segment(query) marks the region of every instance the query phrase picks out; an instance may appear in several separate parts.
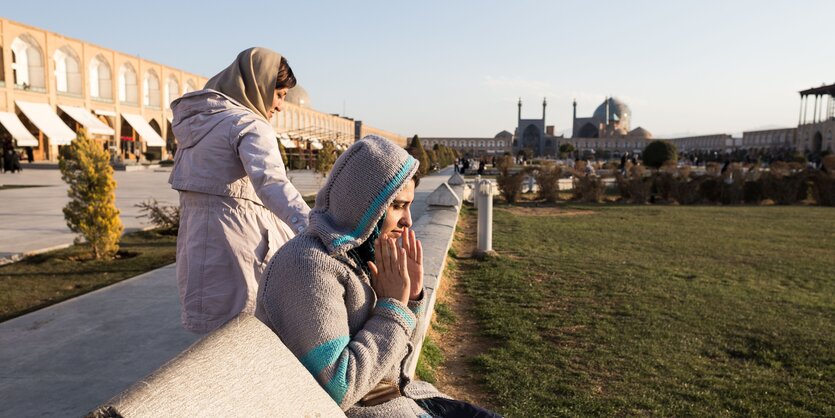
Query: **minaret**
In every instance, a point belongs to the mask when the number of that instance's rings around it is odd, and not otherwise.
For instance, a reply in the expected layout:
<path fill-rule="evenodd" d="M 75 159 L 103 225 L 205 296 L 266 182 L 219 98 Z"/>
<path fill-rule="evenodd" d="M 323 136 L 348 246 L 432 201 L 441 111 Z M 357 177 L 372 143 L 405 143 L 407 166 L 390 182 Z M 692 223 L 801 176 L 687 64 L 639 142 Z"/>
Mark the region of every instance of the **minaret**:
<path fill-rule="evenodd" d="M 546 98 L 543 98 L 542 107 L 542 115 L 543 125 L 544 127 L 546 116 L 546 110 L 547 102 Z"/>
<path fill-rule="evenodd" d="M 572 131 L 572 138 L 577 136 L 576 135 L 576 111 L 577 105 L 576 98 L 574 98 L 573 101 L 573 112 Z"/>
<path fill-rule="evenodd" d="M 518 121 L 521 121 L 521 113 L 522 103 L 521 96 L 518 101 L 518 118 L 517 116 Z"/>

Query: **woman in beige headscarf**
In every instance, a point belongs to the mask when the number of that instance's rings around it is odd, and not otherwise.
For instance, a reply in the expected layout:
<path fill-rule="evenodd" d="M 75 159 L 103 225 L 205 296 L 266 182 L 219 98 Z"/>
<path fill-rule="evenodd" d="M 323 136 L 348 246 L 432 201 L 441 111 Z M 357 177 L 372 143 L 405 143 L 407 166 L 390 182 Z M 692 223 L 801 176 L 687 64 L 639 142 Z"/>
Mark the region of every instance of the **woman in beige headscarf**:
<path fill-rule="evenodd" d="M 275 112 L 281 112 L 287 91 L 297 83 L 292 70 L 280 54 L 264 48 L 252 48 L 241 52 L 232 64 L 209 80 L 204 89 L 187 94 L 172 103 L 174 132 L 179 144 L 169 184 L 180 193 L 181 218 L 177 245 L 177 275 L 182 306 L 182 321 L 185 328 L 202 333 L 213 330 L 242 312 L 254 312 L 257 291 L 265 265 L 279 247 L 307 226 L 309 207 L 287 177 L 273 128 L 269 121 Z"/>

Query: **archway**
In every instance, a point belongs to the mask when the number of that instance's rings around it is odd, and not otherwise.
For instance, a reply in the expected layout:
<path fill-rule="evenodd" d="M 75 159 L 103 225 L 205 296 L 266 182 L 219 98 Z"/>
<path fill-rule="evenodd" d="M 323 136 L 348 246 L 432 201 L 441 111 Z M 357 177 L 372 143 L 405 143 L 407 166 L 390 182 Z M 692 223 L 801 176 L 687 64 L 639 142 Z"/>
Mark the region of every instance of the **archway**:
<path fill-rule="evenodd" d="M 38 91 L 45 91 L 45 72 L 43 54 L 39 44 L 31 35 L 23 34 L 13 40 L 11 44 L 12 54 L 12 66 L 14 82 L 15 86 L 25 90 L 32 89 Z"/>
<path fill-rule="evenodd" d="M 120 102 L 133 105 L 138 104 L 137 97 L 138 96 L 137 91 L 138 85 L 136 72 L 130 63 L 125 63 L 120 67 L 119 74 L 119 96 Z"/>
<path fill-rule="evenodd" d="M 160 80 L 155 71 L 151 69 L 147 71 L 143 80 L 143 105 L 151 107 L 160 107 Z"/>
<path fill-rule="evenodd" d="M 524 129 L 522 140 L 522 147 L 534 150 L 539 150 L 540 132 L 534 125 L 530 125 Z"/>
<path fill-rule="evenodd" d="M 110 66 L 100 53 L 90 61 L 88 73 L 88 77 L 90 89 L 91 98 L 109 101 L 112 100 L 112 74 Z"/>
<path fill-rule="evenodd" d="M 82 95 L 82 78 L 80 68 L 80 62 L 78 56 L 70 46 L 65 45 L 55 51 L 53 57 L 55 64 L 55 71 L 54 71 L 56 91 L 60 94 L 67 94 L 77 96 Z"/>
<path fill-rule="evenodd" d="M 822 148 L 822 136 L 821 132 L 816 132 L 813 138 L 812 145 L 812 153 L 816 154 L 821 152 Z"/>
<path fill-rule="evenodd" d="M 598 138 L 598 129 L 594 127 L 594 125 L 590 123 L 586 123 L 579 129 L 578 136 L 582 138 Z"/>

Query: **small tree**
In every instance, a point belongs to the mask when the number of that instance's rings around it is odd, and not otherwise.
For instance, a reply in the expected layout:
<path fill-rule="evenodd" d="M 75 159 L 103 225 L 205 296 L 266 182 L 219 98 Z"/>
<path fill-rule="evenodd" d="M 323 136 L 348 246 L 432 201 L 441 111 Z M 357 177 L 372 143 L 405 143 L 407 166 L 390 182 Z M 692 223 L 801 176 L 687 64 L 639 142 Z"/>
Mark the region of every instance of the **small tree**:
<path fill-rule="evenodd" d="M 429 166 L 430 162 L 427 154 L 420 141 L 418 136 L 414 135 L 410 144 L 407 150 L 414 158 L 418 160 L 420 164 L 419 168 L 421 175 L 426 175 L 429 171 Z"/>
<path fill-rule="evenodd" d="M 314 169 L 318 173 L 325 177 L 331 169 L 335 162 L 337 156 L 335 147 L 331 141 L 327 141 L 323 143 L 323 148 L 318 151 Z"/>
<path fill-rule="evenodd" d="M 278 140 L 278 144 L 280 153 L 282 158 L 282 161 L 285 167 L 285 170 L 289 170 L 287 152 L 284 146 L 281 142 L 282 141 Z"/>
<path fill-rule="evenodd" d="M 123 226 L 119 217 L 120 213 L 115 204 L 115 190 L 116 184 L 113 178 L 113 170 L 109 163 L 109 154 L 99 145 L 86 137 L 85 133 L 81 131 L 71 145 L 63 148 L 58 162 L 62 178 L 69 186 L 68 193 L 71 201 L 62 209 L 67 223 L 71 231 L 79 234 L 90 243 L 95 258 L 100 259 L 113 256 L 118 250 L 118 243 L 123 230 Z"/>
<path fill-rule="evenodd" d="M 575 148 L 572 144 L 568 143 L 564 143 L 560 144 L 559 149 L 560 157 L 563 158 L 567 157 L 568 155 L 569 154 L 575 151 Z"/>
<path fill-rule="evenodd" d="M 654 140 L 645 147 L 642 154 L 642 158 L 645 165 L 656 169 L 661 167 L 666 161 L 677 161 L 677 151 L 675 145 L 668 141 L 658 140 Z"/>

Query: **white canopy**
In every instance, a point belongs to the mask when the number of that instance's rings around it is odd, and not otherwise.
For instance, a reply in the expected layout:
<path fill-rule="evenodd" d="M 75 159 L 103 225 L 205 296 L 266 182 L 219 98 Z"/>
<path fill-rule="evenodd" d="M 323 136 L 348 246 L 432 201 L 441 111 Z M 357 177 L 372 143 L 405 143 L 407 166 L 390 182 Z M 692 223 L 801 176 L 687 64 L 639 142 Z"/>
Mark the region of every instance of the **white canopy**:
<path fill-rule="evenodd" d="M 115 135 L 115 131 L 98 119 L 90 112 L 84 108 L 66 105 L 59 105 L 57 106 L 79 123 L 84 126 L 89 134 L 94 135 L 100 135 L 111 136 Z"/>
<path fill-rule="evenodd" d="M 0 125 L 3 125 L 16 141 L 18 146 L 28 147 L 29 146 L 36 147 L 39 145 L 38 141 L 26 128 L 19 119 L 16 114 L 8 112 L 0 112 Z"/>
<path fill-rule="evenodd" d="M 126 113 L 122 113 L 122 116 L 132 127 L 145 141 L 147 146 L 161 147 L 165 147 L 165 142 L 141 115 Z"/>
<path fill-rule="evenodd" d="M 288 137 L 290 136 L 285 133 L 277 133 L 277 137 L 282 145 L 283 145 L 285 149 L 290 149 L 297 148 L 296 144 Z"/>
<path fill-rule="evenodd" d="M 323 147 L 322 143 L 317 140 L 319 139 L 314 139 L 310 141 L 310 143 L 312 148 L 318 150 L 322 149 Z"/>
<path fill-rule="evenodd" d="M 113 117 L 117 116 L 115 112 L 107 110 L 96 109 L 92 110 L 97 114 L 100 115 Z"/>
<path fill-rule="evenodd" d="M 17 100 L 15 103 L 31 122 L 48 137 L 51 145 L 69 145 L 73 139 L 77 136 L 57 115 L 51 106 L 45 103 L 34 103 Z"/>

